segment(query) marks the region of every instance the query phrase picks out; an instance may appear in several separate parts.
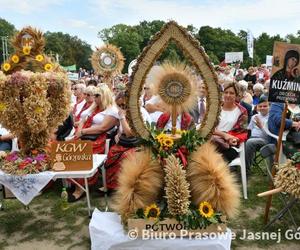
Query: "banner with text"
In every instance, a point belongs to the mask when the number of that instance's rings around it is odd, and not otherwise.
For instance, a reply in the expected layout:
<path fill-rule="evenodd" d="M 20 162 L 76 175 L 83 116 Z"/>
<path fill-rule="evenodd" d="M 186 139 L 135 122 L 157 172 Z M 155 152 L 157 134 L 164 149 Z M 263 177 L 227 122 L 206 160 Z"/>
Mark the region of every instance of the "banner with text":
<path fill-rule="evenodd" d="M 269 101 L 274 102 L 286 102 L 296 104 L 300 104 L 300 67 L 299 63 L 300 55 L 300 45 L 294 44 L 289 44 L 281 42 L 275 42 L 274 46 L 273 55 L 273 59 L 272 74 L 270 83 L 269 94 Z"/>
<path fill-rule="evenodd" d="M 225 63 L 232 63 L 239 62 L 243 62 L 243 52 L 226 52 L 225 55 Z"/>

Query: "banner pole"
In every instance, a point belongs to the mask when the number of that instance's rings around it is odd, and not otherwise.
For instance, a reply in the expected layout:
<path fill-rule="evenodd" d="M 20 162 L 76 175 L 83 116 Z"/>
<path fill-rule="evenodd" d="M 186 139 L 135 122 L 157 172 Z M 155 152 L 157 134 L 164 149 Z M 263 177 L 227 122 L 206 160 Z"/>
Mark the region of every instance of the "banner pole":
<path fill-rule="evenodd" d="M 285 121 L 288 108 L 288 104 L 287 101 L 284 105 L 284 110 L 281 119 L 281 123 L 279 132 L 279 136 L 276 149 L 276 152 L 273 165 L 272 166 L 272 177 L 274 177 L 276 172 L 276 166 L 280 165 L 279 164 L 279 160 L 281 149 L 282 142 L 282 138 L 285 126 Z M 269 196 L 268 197 L 265 209 L 264 223 L 266 224 L 268 223 L 269 215 L 269 211 L 272 204 L 272 194 Z M 271 180 L 270 179 L 269 186 L 269 190 L 274 189 L 273 181 Z"/>

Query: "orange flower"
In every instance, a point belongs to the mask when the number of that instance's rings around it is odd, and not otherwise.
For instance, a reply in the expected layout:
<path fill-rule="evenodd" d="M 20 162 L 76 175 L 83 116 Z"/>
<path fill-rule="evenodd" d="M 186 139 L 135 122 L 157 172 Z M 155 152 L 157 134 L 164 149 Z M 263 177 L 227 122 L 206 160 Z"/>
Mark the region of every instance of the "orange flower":
<path fill-rule="evenodd" d="M 19 61 L 19 57 L 17 55 L 13 55 L 11 59 L 16 65 Z"/>
<path fill-rule="evenodd" d="M 48 63 L 44 66 L 44 68 L 47 72 L 48 71 L 52 70 L 53 67 L 52 64 Z"/>

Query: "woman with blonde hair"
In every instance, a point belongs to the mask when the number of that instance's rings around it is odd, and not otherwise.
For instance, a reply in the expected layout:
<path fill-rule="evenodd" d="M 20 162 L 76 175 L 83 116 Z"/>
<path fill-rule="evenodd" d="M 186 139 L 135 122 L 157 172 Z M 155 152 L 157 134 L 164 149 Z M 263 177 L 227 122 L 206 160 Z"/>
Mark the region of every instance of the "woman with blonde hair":
<path fill-rule="evenodd" d="M 75 139 L 89 140 L 93 140 L 93 154 L 103 154 L 105 150 L 105 143 L 107 136 L 106 132 L 114 127 L 119 124 L 119 111 L 115 104 L 111 90 L 105 85 L 100 86 L 102 87 L 96 87 L 94 93 L 94 98 L 95 104 L 91 113 L 86 119 L 81 121 L 75 133 Z M 81 198 L 84 194 L 83 190 L 76 186 L 75 191 L 71 194 L 69 194 L 68 199 L 69 202 L 73 202 Z M 93 185 L 97 182 L 99 174 L 97 172 L 93 177 L 89 178 L 89 185 Z M 83 185 L 84 181 L 83 179 L 76 179 L 78 183 Z"/>

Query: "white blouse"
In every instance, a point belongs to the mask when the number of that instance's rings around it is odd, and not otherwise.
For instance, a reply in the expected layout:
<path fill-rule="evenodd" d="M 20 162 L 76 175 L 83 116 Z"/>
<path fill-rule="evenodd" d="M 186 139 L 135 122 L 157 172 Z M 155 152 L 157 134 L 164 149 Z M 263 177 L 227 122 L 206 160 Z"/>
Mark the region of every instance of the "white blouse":
<path fill-rule="evenodd" d="M 237 106 L 234 110 L 230 111 L 224 111 L 222 108 L 220 116 L 220 121 L 217 127 L 217 129 L 224 132 L 228 132 L 229 131 L 233 128 L 236 123 L 238 119 L 241 114 L 241 112 L 239 108 Z"/>
<path fill-rule="evenodd" d="M 104 110 L 105 111 L 100 112 L 93 117 L 92 125 L 99 124 L 101 124 L 106 116 L 111 116 L 117 119 L 119 119 L 118 110 L 116 106 L 111 106 Z"/>

